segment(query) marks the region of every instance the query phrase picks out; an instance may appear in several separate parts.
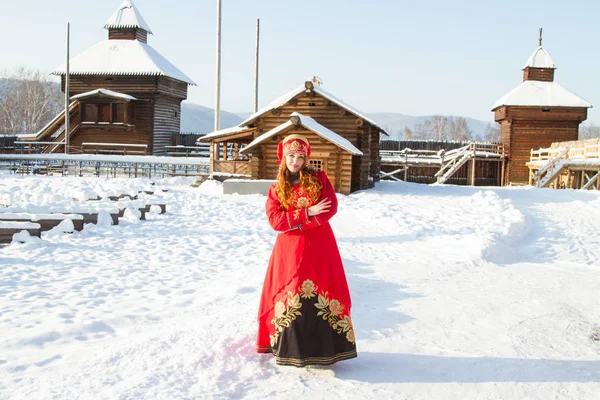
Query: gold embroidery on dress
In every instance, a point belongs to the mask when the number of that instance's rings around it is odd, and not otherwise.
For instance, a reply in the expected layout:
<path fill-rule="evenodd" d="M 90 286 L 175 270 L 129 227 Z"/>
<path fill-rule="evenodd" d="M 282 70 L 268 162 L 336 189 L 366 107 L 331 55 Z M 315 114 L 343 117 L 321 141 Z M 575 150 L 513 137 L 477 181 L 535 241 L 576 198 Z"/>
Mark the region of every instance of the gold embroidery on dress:
<path fill-rule="evenodd" d="M 305 197 L 299 197 L 296 202 L 297 209 L 298 208 L 306 208 L 308 207 L 310 203 L 308 199 Z"/>
<path fill-rule="evenodd" d="M 276 317 L 272 319 L 271 323 L 275 325 L 275 331 L 274 335 L 270 335 L 270 343 L 273 348 L 277 342 L 279 336 L 285 327 L 289 327 L 292 321 L 297 319 L 295 318 L 302 315 L 300 311 L 301 305 L 298 294 L 294 295 L 292 292 L 288 292 L 287 307 L 280 301 L 276 302 L 274 312 Z"/>
<path fill-rule="evenodd" d="M 309 299 L 315 297 L 317 288 L 311 280 L 305 280 L 302 285 L 299 289 L 301 292 L 301 298 L 305 299 Z"/>
<path fill-rule="evenodd" d="M 302 306 L 300 299 L 309 299 L 318 295 L 318 300 L 315 306 L 319 310 L 317 315 L 328 321 L 331 327 L 339 334 L 346 333 L 345 337 L 350 343 L 355 344 L 355 340 L 353 327 L 350 315 L 343 315 L 344 307 L 337 299 L 328 299 L 328 292 L 317 294 L 317 287 L 312 280 L 306 279 L 298 289 L 301 294 L 294 294 L 288 291 L 287 308 L 281 300 L 275 304 L 274 313 L 275 318 L 270 322 L 275 325 L 275 331 L 274 335 L 270 335 L 270 341 L 272 348 L 276 344 L 279 336 L 283 329 L 290 326 L 292 321 L 303 314 L 299 311 Z"/>
<path fill-rule="evenodd" d="M 301 209 L 300 211 L 300 209 L 296 209 L 294 212 L 294 219 L 296 220 L 300 218 Z"/>
<path fill-rule="evenodd" d="M 352 323 L 349 315 L 340 316 L 343 312 L 344 307 L 335 299 L 327 299 L 328 292 L 321 294 L 318 297 L 318 301 L 315 305 L 316 308 L 320 310 L 317 315 L 322 316 L 323 319 L 329 322 L 330 326 L 340 334 L 346 333 L 346 339 L 353 344 L 355 341 Z"/>

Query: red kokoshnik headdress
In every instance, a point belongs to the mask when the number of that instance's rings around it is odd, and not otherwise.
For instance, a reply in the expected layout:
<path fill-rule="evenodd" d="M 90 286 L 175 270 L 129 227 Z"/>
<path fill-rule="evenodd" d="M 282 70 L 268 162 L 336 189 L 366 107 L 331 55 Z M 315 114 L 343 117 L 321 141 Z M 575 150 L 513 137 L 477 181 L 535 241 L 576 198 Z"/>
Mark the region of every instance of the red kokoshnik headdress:
<path fill-rule="evenodd" d="M 310 144 L 308 140 L 304 136 L 296 134 L 292 134 L 284 138 L 278 145 L 278 149 L 277 153 L 279 162 L 289 154 L 295 154 L 304 155 L 307 160 L 310 156 L 311 152 Z"/>

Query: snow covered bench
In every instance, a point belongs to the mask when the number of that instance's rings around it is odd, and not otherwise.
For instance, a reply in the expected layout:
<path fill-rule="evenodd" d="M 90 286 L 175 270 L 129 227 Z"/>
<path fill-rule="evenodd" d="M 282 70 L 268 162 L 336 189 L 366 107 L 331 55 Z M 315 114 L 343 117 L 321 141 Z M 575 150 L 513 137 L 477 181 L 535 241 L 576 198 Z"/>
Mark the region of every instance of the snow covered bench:
<path fill-rule="evenodd" d="M 81 214 L 38 214 L 22 212 L 2 212 L 0 215 L 0 222 L 6 222 L 10 221 L 19 222 L 33 222 L 40 225 L 40 231 L 46 231 L 50 230 L 65 220 L 68 219 L 72 220 L 75 230 L 79 231 L 83 230 L 84 218 Z"/>
<path fill-rule="evenodd" d="M 24 230 L 28 232 L 32 236 L 41 237 L 40 228 L 40 224 L 36 223 L 29 222 L 15 221 L 0 221 L 0 243 L 11 243 L 13 239 L 13 235 L 19 233 Z"/>

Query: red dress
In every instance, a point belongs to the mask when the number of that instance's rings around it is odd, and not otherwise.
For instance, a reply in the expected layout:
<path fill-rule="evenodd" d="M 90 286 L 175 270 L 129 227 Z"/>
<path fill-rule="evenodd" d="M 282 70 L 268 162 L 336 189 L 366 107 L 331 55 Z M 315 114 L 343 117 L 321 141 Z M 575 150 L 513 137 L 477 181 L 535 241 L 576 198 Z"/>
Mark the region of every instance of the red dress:
<path fill-rule="evenodd" d="M 335 192 L 325 173 L 317 170 L 316 175 L 323 185 L 320 197 L 316 202 L 312 202 L 308 194 L 297 184 L 293 186 L 292 202 L 294 206 L 287 210 L 280 204 L 274 185 L 270 188 L 266 205 L 266 211 L 270 224 L 278 233 L 265 278 L 258 315 L 257 353 L 273 352 L 278 364 L 300 366 L 315 364 L 325 365 L 357 356 L 354 333 L 350 315 L 351 300 L 339 250 L 329 220 L 337 211 L 337 200 Z M 308 216 L 308 208 L 327 197 L 331 202 L 330 211 L 316 216 Z"/>

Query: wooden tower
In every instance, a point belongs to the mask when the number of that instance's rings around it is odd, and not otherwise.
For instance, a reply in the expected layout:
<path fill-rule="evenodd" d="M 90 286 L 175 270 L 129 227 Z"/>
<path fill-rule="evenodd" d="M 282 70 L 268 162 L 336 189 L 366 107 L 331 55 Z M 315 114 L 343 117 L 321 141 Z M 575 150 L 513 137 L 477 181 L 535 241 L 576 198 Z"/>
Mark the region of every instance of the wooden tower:
<path fill-rule="evenodd" d="M 187 98 L 187 87 L 196 84 L 148 44 L 147 39 L 152 32 L 142 17 L 132 0 L 125 0 L 103 26 L 108 30 L 108 40 L 98 43 L 70 60 L 70 97 L 73 101 L 71 115 L 70 147 L 76 153 L 87 143 L 117 143 L 147 145 L 150 154 L 160 155 L 165 153 L 165 146 L 171 145 L 172 135 L 180 132 L 181 102 Z M 34 139 L 41 140 L 60 137 L 57 133 L 46 130 L 38 133 Z M 61 76 L 63 93 L 65 86 L 66 64 L 53 73 Z"/>
<path fill-rule="evenodd" d="M 554 142 L 577 140 L 579 124 L 587 118 L 587 109 L 593 105 L 564 88 L 554 81 L 556 65 L 548 53 L 542 46 L 541 28 L 538 46 L 523 67 L 523 82 L 496 102 L 491 109 L 495 114 L 495 121 L 501 125 L 501 137 L 508 159 L 504 180 L 505 184 L 529 184 L 529 168 L 525 165 L 530 159 L 530 150 L 549 147 Z"/>

